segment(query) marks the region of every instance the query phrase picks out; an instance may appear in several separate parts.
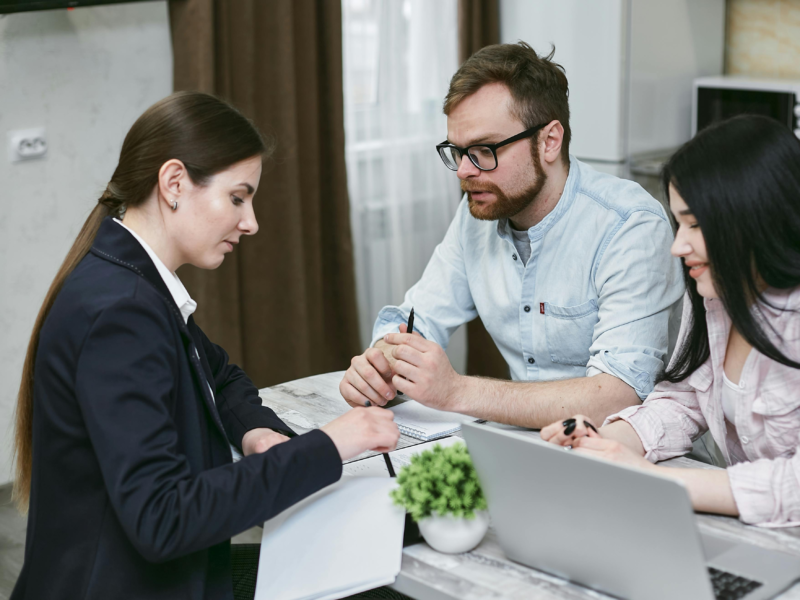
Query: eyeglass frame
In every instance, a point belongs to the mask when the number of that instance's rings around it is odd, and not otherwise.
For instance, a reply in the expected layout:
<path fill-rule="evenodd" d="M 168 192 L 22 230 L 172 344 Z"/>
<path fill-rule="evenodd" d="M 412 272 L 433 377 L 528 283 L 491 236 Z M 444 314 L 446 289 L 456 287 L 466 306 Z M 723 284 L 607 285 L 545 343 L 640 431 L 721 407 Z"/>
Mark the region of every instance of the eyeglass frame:
<path fill-rule="evenodd" d="M 457 171 L 460 167 L 460 163 L 455 169 L 450 167 L 442 155 L 442 150 L 448 148 L 457 150 L 461 156 L 462 161 L 465 154 L 474 166 L 480 170 L 485 172 L 492 171 L 498 168 L 499 164 L 499 160 L 496 153 L 497 149 L 514 142 L 531 136 L 548 125 L 551 121 L 537 125 L 495 144 L 482 143 L 474 144 L 464 147 L 458 147 L 446 140 L 441 143 L 436 145 L 437 152 L 447 168 L 453 171 Z M 477 164 L 469 152 L 469 149 L 475 147 L 484 147 L 489 149 L 492 153 L 495 163 L 494 167 L 490 169 L 486 169 Z"/>

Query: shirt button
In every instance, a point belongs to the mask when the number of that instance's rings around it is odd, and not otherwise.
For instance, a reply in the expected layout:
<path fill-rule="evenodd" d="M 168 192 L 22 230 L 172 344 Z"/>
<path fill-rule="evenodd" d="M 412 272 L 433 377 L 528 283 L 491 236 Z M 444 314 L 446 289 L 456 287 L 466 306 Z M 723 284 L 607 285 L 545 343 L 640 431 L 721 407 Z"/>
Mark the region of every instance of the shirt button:
<path fill-rule="evenodd" d="M 525 312 L 530 312 L 531 308 L 531 307 L 527 305 L 523 307 Z"/>
<path fill-rule="evenodd" d="M 518 258 L 516 254 L 512 254 L 513 261 L 514 260 L 516 261 Z"/>
<path fill-rule="evenodd" d="M 533 357 L 529 357 L 528 359 L 528 363 L 533 364 L 535 363 L 535 361 Z"/>
<path fill-rule="evenodd" d="M 748 444 L 749 442 L 749 438 L 746 436 L 742 436 L 740 439 L 743 444 Z"/>

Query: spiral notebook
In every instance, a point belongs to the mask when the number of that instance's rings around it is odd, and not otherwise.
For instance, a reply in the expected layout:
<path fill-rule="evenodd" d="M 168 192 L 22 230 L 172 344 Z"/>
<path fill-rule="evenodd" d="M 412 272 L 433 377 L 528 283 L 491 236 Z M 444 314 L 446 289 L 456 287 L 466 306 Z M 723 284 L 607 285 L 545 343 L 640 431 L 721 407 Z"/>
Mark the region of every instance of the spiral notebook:
<path fill-rule="evenodd" d="M 409 399 L 400 401 L 393 401 L 386 406 L 395 413 L 395 422 L 402 434 L 424 441 L 428 441 L 451 435 L 459 431 L 462 423 L 475 421 L 475 418 L 456 413 L 443 411 L 427 407 L 414 400 Z"/>

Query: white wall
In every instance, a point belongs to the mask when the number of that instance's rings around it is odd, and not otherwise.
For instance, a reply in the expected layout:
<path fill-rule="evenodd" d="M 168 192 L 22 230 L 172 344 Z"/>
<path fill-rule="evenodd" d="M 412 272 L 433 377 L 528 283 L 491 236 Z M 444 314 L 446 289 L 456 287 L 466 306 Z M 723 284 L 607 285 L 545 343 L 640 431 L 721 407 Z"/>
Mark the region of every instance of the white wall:
<path fill-rule="evenodd" d="M 121 5 L 13 14 L 0 19 L 0 212 L 0 485 L 11 480 L 11 451 L 13 436 L 13 416 L 23 360 L 34 319 L 53 277 L 82 224 L 111 177 L 125 133 L 137 117 L 152 103 L 172 92 L 172 58 L 166 0 Z M 45 126 L 50 149 L 44 159 L 12 164 L 7 157 L 7 131 Z"/>

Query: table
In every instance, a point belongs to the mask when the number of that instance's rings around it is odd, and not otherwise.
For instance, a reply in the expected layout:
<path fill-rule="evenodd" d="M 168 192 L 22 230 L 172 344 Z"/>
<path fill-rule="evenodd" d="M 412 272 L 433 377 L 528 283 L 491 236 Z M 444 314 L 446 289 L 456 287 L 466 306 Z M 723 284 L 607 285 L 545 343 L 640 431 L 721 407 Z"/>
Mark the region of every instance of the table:
<path fill-rule="evenodd" d="M 419 600 L 527 599 L 532 598 L 574 600 L 606 598 L 611 597 L 506 559 L 491 529 L 478 548 L 464 554 L 450 555 L 439 553 L 423 543 L 407 547 L 403 551 L 401 572 L 392 587 Z M 263 404 L 271 408 L 298 433 L 303 433 L 328 423 L 350 409 L 339 393 L 338 386 L 343 376 L 343 371 L 309 377 L 259 390 Z M 736 518 L 715 515 L 697 514 L 698 529 L 734 541 L 746 541 L 765 548 L 779 550 L 800 556 L 800 528 L 768 529 L 744 525 Z M 716 468 L 685 458 L 679 458 L 661 463 L 678 468 Z M 778 597 L 782 600 L 800 600 L 800 582 Z M 402 435 L 397 448 L 416 444 L 420 441 Z M 354 459 L 360 459 L 376 453 L 368 452 Z M 537 436 L 538 432 L 521 430 Z"/>

